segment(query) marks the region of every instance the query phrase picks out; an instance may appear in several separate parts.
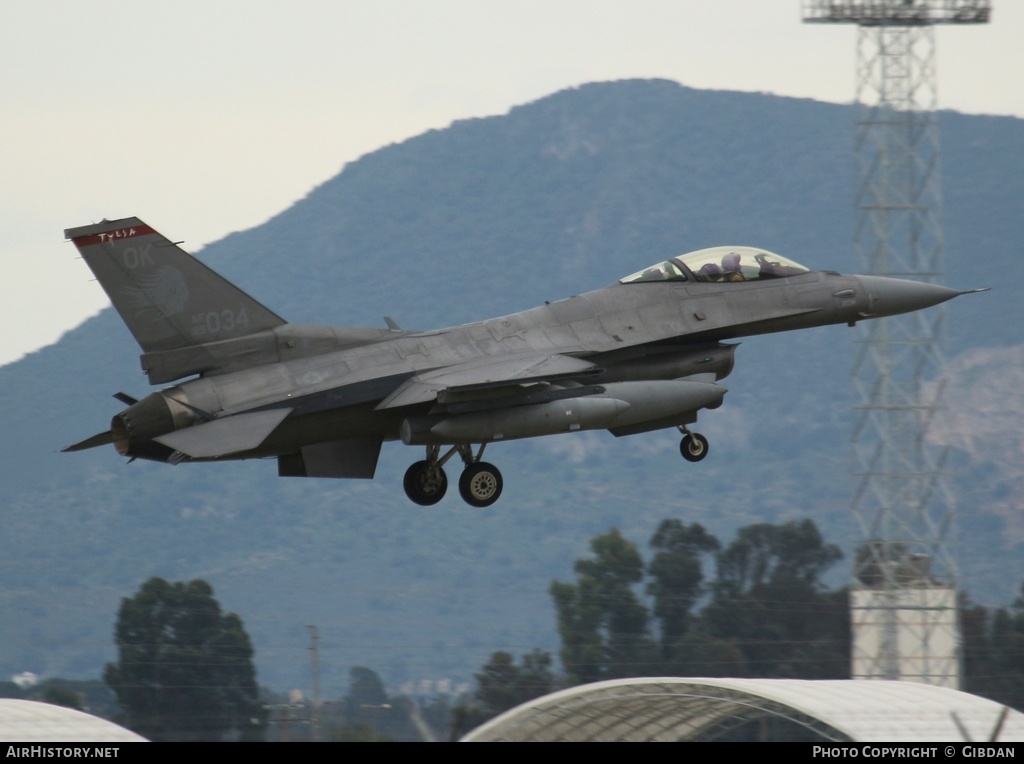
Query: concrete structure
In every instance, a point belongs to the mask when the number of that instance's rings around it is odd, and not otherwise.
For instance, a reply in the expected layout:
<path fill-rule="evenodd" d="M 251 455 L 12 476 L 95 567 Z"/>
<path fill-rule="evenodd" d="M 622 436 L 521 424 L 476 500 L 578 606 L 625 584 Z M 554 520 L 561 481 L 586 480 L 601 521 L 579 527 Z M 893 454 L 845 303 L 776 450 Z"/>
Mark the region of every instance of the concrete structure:
<path fill-rule="evenodd" d="M 112 722 L 77 710 L 40 702 L 14 699 L 0 699 L 0 741 L 16 743 L 39 743 L 44 742 L 63 743 L 108 743 L 147 742 L 145 738 Z"/>
<path fill-rule="evenodd" d="M 463 742 L 527 742 L 534 741 L 603 742 L 718 741 L 742 725 L 754 723 L 767 730 L 773 720 L 784 720 L 799 739 L 841 742 L 887 742 L 956 743 L 1024 740 L 1024 714 L 990 700 L 951 689 L 917 683 L 888 681 L 745 679 L 707 679 L 662 677 L 624 679 L 588 684 L 553 693 L 518 706 L 465 735 Z"/>

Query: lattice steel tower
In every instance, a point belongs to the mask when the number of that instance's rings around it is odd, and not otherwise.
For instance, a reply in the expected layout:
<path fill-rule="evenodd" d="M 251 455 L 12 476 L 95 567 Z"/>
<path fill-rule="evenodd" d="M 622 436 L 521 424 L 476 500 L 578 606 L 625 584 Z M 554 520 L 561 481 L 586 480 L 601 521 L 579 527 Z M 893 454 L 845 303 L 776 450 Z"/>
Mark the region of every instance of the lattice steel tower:
<path fill-rule="evenodd" d="M 947 543 L 955 510 L 942 470 L 947 450 L 927 444 L 926 436 L 938 413 L 942 385 L 939 343 L 944 311 L 942 307 L 864 323 L 853 376 L 859 400 L 853 435 L 858 480 L 851 506 L 860 534 L 851 595 L 853 630 L 852 676 L 856 679 L 901 679 L 958 688 L 960 660 L 955 564 Z M 862 273 L 936 281 L 943 272 L 940 208 L 939 145 L 936 119 L 935 24 L 986 24 L 991 13 L 989 0 L 803 0 L 803 21 L 857 25 L 856 150 L 858 165 L 856 245 Z"/>

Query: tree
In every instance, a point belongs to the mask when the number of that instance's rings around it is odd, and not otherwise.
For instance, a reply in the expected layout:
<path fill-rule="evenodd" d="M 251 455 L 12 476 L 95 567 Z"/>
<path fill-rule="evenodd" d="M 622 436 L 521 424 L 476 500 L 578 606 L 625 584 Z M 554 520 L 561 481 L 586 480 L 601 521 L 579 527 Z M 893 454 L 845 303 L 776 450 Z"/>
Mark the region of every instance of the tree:
<path fill-rule="evenodd" d="M 475 676 L 478 685 L 475 695 L 476 702 L 492 717 L 523 703 L 551 692 L 554 685 L 554 679 L 551 673 L 551 654 L 536 648 L 531 652 L 522 656 L 521 665 L 517 666 L 512 655 L 503 651 L 493 653 L 490 660 Z"/>
<path fill-rule="evenodd" d="M 964 667 L 964 690 L 989 698 L 1018 709 L 1024 708 L 1024 598 L 1018 598 L 1010 610 L 1003 608 L 990 609 L 972 604 L 966 595 L 961 595 L 961 621 Z"/>
<path fill-rule="evenodd" d="M 326 703 L 324 710 L 324 723 L 329 731 L 329 739 L 336 742 L 411 742 L 429 739 L 435 734 L 421 718 L 418 706 L 406 696 L 390 696 L 378 672 L 364 666 L 352 666 L 349 672 L 350 681 L 348 694 L 339 703 Z"/>
<path fill-rule="evenodd" d="M 659 623 L 662 659 L 671 665 L 677 653 L 681 652 L 681 642 L 689 627 L 692 617 L 691 610 L 705 591 L 701 556 L 717 552 L 720 547 L 718 540 L 707 532 L 700 524 L 684 525 L 677 519 L 668 519 L 663 521 L 651 539 L 650 546 L 658 551 L 648 566 L 648 574 L 652 580 L 647 587 L 647 593 L 654 599 L 653 612 Z"/>
<path fill-rule="evenodd" d="M 840 678 L 848 676 L 849 634 L 849 612 L 846 590 L 827 591 L 821 580 L 822 574 L 843 556 L 837 547 L 824 541 L 814 523 L 810 519 L 778 525 L 757 524 L 740 528 L 733 543 L 717 555 L 717 575 L 713 599 L 703 613 L 709 633 L 718 639 L 733 640 L 742 650 L 751 676 L 788 678 Z"/>
<path fill-rule="evenodd" d="M 355 666 L 350 669 L 350 687 L 346 702 L 347 708 L 351 716 L 356 716 L 361 709 L 380 707 L 388 704 L 388 696 L 381 678 L 374 670 L 361 666 Z"/>
<path fill-rule="evenodd" d="M 371 742 L 375 741 L 392 740 L 393 729 L 395 720 L 392 706 L 382 680 L 376 672 L 364 666 L 352 666 L 349 672 L 350 682 L 349 691 L 343 702 L 345 725 L 332 731 L 332 739 L 336 741 L 347 741 L 362 740 Z M 371 730 L 373 736 L 365 737 Z"/>
<path fill-rule="evenodd" d="M 453 714 L 453 737 L 463 734 L 509 709 L 553 691 L 555 683 L 551 670 L 552 658 L 550 654 L 535 647 L 532 652 L 522 655 L 521 665 L 516 666 L 513 654 L 503 651 L 496 651 L 476 675 L 477 688 L 470 704 L 463 704 L 456 708 Z"/>
<path fill-rule="evenodd" d="M 569 683 L 582 683 L 623 676 L 737 676 L 835 678 L 848 676 L 850 647 L 847 591 L 828 591 L 821 581 L 822 574 L 842 556 L 837 547 L 825 542 L 811 520 L 774 525 L 765 523 L 743 527 L 725 550 L 702 526 L 671 519 L 662 522 L 650 540 L 655 554 L 646 568 L 636 547 L 615 530 L 591 540 L 592 558 L 576 561 L 577 583 L 554 582 L 551 586 L 562 644 L 561 655 Z M 647 605 L 634 591 L 643 581 L 658 628 L 652 638 Z M 705 583 L 704 562 L 714 555 L 716 572 L 715 580 Z"/>
<path fill-rule="evenodd" d="M 65 687 L 51 686 L 46 688 L 43 695 L 43 702 L 50 704 L 69 708 L 80 711 L 84 710 L 83 698 L 77 693 Z"/>
<path fill-rule="evenodd" d="M 563 647 L 561 653 L 563 664 L 572 681 L 588 682 L 611 678 L 648 675 L 653 671 L 656 649 L 649 633 L 649 611 L 633 589 L 644 577 L 644 564 L 636 546 L 622 537 L 620 531 L 614 529 L 590 541 L 594 559 L 577 559 L 574 568 L 578 576 L 577 585 L 553 581 L 550 591 L 555 603 Z"/>
<path fill-rule="evenodd" d="M 240 619 L 235 613 L 223 614 L 210 585 L 202 580 L 170 583 L 156 576 L 145 582 L 135 596 L 122 599 L 115 628 L 119 662 L 107 664 L 103 678 L 115 693 L 124 715 L 124 725 L 153 740 L 222 740 L 231 737 L 251 740 L 260 738 L 266 721 L 256 684 L 252 645 Z"/>
<path fill-rule="evenodd" d="M 799 585 L 816 589 L 821 587 L 820 576 L 843 556 L 836 545 L 825 543 L 813 521 L 806 519 L 798 522 L 790 522 L 779 525 L 764 523 L 747 526 L 738 531 L 736 540 L 718 556 L 718 583 L 722 592 L 737 594 L 756 590 L 767 586 L 780 587 Z"/>

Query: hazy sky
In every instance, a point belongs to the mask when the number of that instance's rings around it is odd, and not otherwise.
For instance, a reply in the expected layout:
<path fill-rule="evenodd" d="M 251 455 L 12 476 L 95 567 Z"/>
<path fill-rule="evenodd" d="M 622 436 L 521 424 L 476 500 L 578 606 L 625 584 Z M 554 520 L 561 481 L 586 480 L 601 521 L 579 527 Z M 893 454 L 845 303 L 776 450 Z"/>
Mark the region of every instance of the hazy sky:
<path fill-rule="evenodd" d="M 493 115 L 575 84 L 636 77 L 664 77 L 692 87 L 765 92 L 837 102 L 853 100 L 856 28 L 801 24 L 800 0 L 290 0 L 286 2 L 214 0 L 147 3 L 107 0 L 39 0 L 5 4 L 0 36 L 3 150 L 0 177 L 0 244 L 5 276 L 0 283 L 0 365 L 48 343 L 109 303 L 69 242 L 64 242 L 62 229 L 135 214 L 193 252 L 231 232 L 260 225 L 367 152 L 467 117 Z M 1024 0 L 994 0 L 992 24 L 937 30 L 940 108 L 1024 117 Z"/>

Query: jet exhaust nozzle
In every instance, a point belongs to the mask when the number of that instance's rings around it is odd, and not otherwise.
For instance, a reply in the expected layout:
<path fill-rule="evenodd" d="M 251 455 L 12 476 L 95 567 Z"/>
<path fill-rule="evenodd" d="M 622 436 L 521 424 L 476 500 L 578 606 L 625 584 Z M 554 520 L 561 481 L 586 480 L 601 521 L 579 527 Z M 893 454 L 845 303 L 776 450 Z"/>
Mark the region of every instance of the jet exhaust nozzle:
<path fill-rule="evenodd" d="M 151 394 L 113 417 L 110 432 L 114 446 L 120 455 L 167 462 L 174 450 L 152 440 L 157 437 L 194 424 L 200 419 L 194 412 L 172 397 L 170 393 L 181 388 L 172 388 L 171 390 Z"/>

